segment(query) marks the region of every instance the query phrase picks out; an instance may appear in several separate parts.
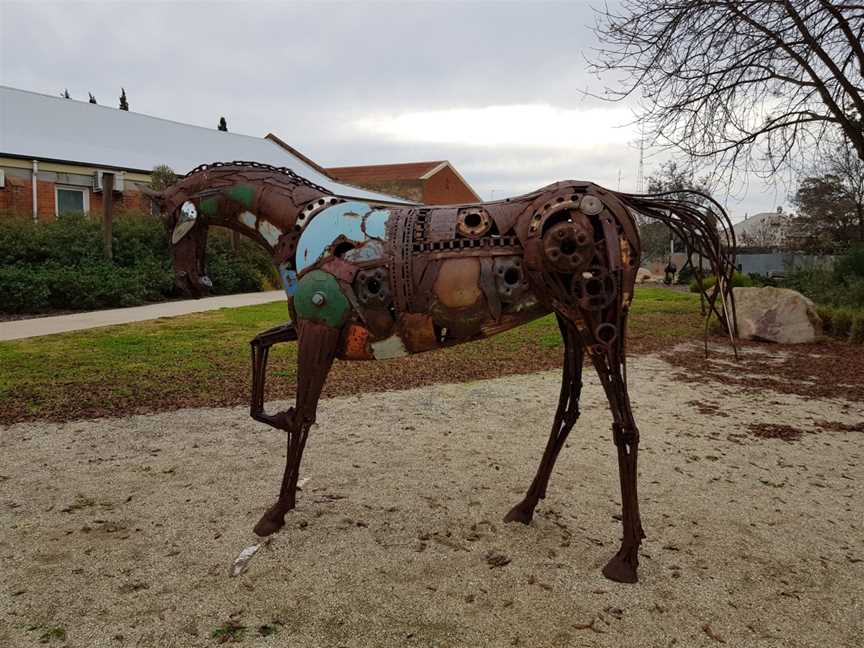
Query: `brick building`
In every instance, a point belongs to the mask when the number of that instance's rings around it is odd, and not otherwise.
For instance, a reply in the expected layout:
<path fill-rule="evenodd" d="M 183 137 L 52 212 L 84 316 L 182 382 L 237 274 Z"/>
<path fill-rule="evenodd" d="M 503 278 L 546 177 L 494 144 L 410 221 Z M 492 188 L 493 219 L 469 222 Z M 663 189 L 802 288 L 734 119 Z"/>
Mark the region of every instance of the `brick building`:
<path fill-rule="evenodd" d="M 106 172 L 114 176 L 114 208 L 116 212 L 150 208 L 139 189 L 148 184 L 153 167 L 165 164 L 181 175 L 204 162 L 247 160 L 290 168 L 309 180 L 347 197 L 390 203 L 405 202 L 393 196 L 336 181 L 319 166 L 271 134 L 263 138 L 248 136 L 185 124 L 99 105 L 0 86 L 0 213 L 17 212 L 41 220 L 50 220 L 67 212 L 84 211 L 98 214 L 102 212 L 103 184 Z"/>
<path fill-rule="evenodd" d="M 340 167 L 330 167 L 325 170 L 334 178 L 352 184 L 398 196 L 416 202 L 427 204 L 449 204 L 471 202 L 483 202 L 479 196 L 448 161 L 432 161 L 411 163 Z"/>

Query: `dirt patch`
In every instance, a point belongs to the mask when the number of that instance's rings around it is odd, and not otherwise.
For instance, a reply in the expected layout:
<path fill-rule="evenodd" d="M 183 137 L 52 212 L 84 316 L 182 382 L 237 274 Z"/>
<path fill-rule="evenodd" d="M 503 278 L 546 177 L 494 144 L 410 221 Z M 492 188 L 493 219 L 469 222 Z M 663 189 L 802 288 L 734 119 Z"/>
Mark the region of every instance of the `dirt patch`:
<path fill-rule="evenodd" d="M 781 439 L 787 441 L 794 441 L 800 439 L 805 432 L 797 428 L 788 425 L 764 423 L 753 423 L 748 426 L 749 432 L 754 436 L 765 439 Z"/>
<path fill-rule="evenodd" d="M 785 345 L 740 341 L 739 359 L 735 359 L 728 341 L 721 338 L 711 338 L 708 355 L 691 352 L 698 350 L 695 345 L 678 346 L 663 353 L 663 359 L 684 370 L 679 375 L 683 379 L 700 382 L 708 380 L 757 393 L 764 389 L 781 393 L 822 398 L 840 398 L 854 402 L 864 402 L 864 353 L 862 347 L 834 341 L 826 341 L 819 344 Z"/>
<path fill-rule="evenodd" d="M 191 409 L 146 416 L 0 427 L 0 646 L 37 646 L 42 636 L 74 646 L 205 647 L 236 640 L 242 645 L 333 646 L 645 646 L 857 647 L 864 632 L 864 472 L 860 433 L 838 428 L 860 423 L 860 403 L 766 390 L 751 392 L 726 383 L 676 381 L 680 369 L 649 355 L 631 359 L 629 377 L 636 416 L 641 428 L 640 493 L 645 531 L 638 586 L 618 585 L 603 579 L 599 569 L 617 551 L 620 535 L 618 477 L 607 404 L 592 372 L 586 372 L 580 419 L 554 470 L 550 488 L 531 525 L 502 524 L 501 517 L 525 493 L 546 442 L 559 387 L 559 371 L 324 400 L 300 472 L 308 481 L 284 530 L 253 556 L 245 574 L 232 579 L 227 572 L 242 549 L 259 542 L 250 529 L 275 494 L 282 468 L 284 436 L 250 420 L 246 408 Z M 793 444 L 749 435 L 750 424 L 785 425 L 810 432 Z M 725 417 L 699 410 L 703 403 L 718 403 Z"/>

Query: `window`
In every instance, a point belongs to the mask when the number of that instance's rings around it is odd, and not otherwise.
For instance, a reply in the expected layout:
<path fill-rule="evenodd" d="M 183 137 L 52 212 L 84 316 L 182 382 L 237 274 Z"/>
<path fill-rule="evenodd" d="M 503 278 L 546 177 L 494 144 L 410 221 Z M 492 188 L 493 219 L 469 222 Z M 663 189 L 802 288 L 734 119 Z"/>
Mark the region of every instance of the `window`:
<path fill-rule="evenodd" d="M 89 211 L 89 189 L 84 188 L 56 186 L 55 191 L 55 197 L 56 213 L 58 217 L 68 213 Z"/>

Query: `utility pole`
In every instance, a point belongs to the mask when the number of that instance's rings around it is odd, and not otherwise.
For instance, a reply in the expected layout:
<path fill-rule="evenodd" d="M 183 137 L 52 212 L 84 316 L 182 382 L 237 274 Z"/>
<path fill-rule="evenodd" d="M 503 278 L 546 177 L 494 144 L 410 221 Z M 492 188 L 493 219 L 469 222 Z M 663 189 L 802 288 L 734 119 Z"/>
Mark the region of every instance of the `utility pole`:
<path fill-rule="evenodd" d="M 109 260 L 113 258 L 112 241 L 113 217 L 113 199 L 114 177 L 114 173 L 103 173 L 102 177 L 103 197 L 103 225 L 102 229 L 103 237 L 103 252 L 105 257 Z"/>

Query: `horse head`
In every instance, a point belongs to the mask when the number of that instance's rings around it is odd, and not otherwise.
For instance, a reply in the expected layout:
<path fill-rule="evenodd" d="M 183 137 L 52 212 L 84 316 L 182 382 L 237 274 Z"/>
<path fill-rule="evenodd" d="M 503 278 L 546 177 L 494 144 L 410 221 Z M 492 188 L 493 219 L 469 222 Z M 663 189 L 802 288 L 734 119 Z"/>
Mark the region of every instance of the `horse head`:
<path fill-rule="evenodd" d="M 200 214 L 195 202 L 186 199 L 182 188 L 175 185 L 160 192 L 145 190 L 145 194 L 157 207 L 164 225 L 170 234 L 170 247 L 176 287 L 180 293 L 187 297 L 200 298 L 209 294 L 212 289 L 212 283 L 206 273 L 206 252 L 208 224 Z"/>

